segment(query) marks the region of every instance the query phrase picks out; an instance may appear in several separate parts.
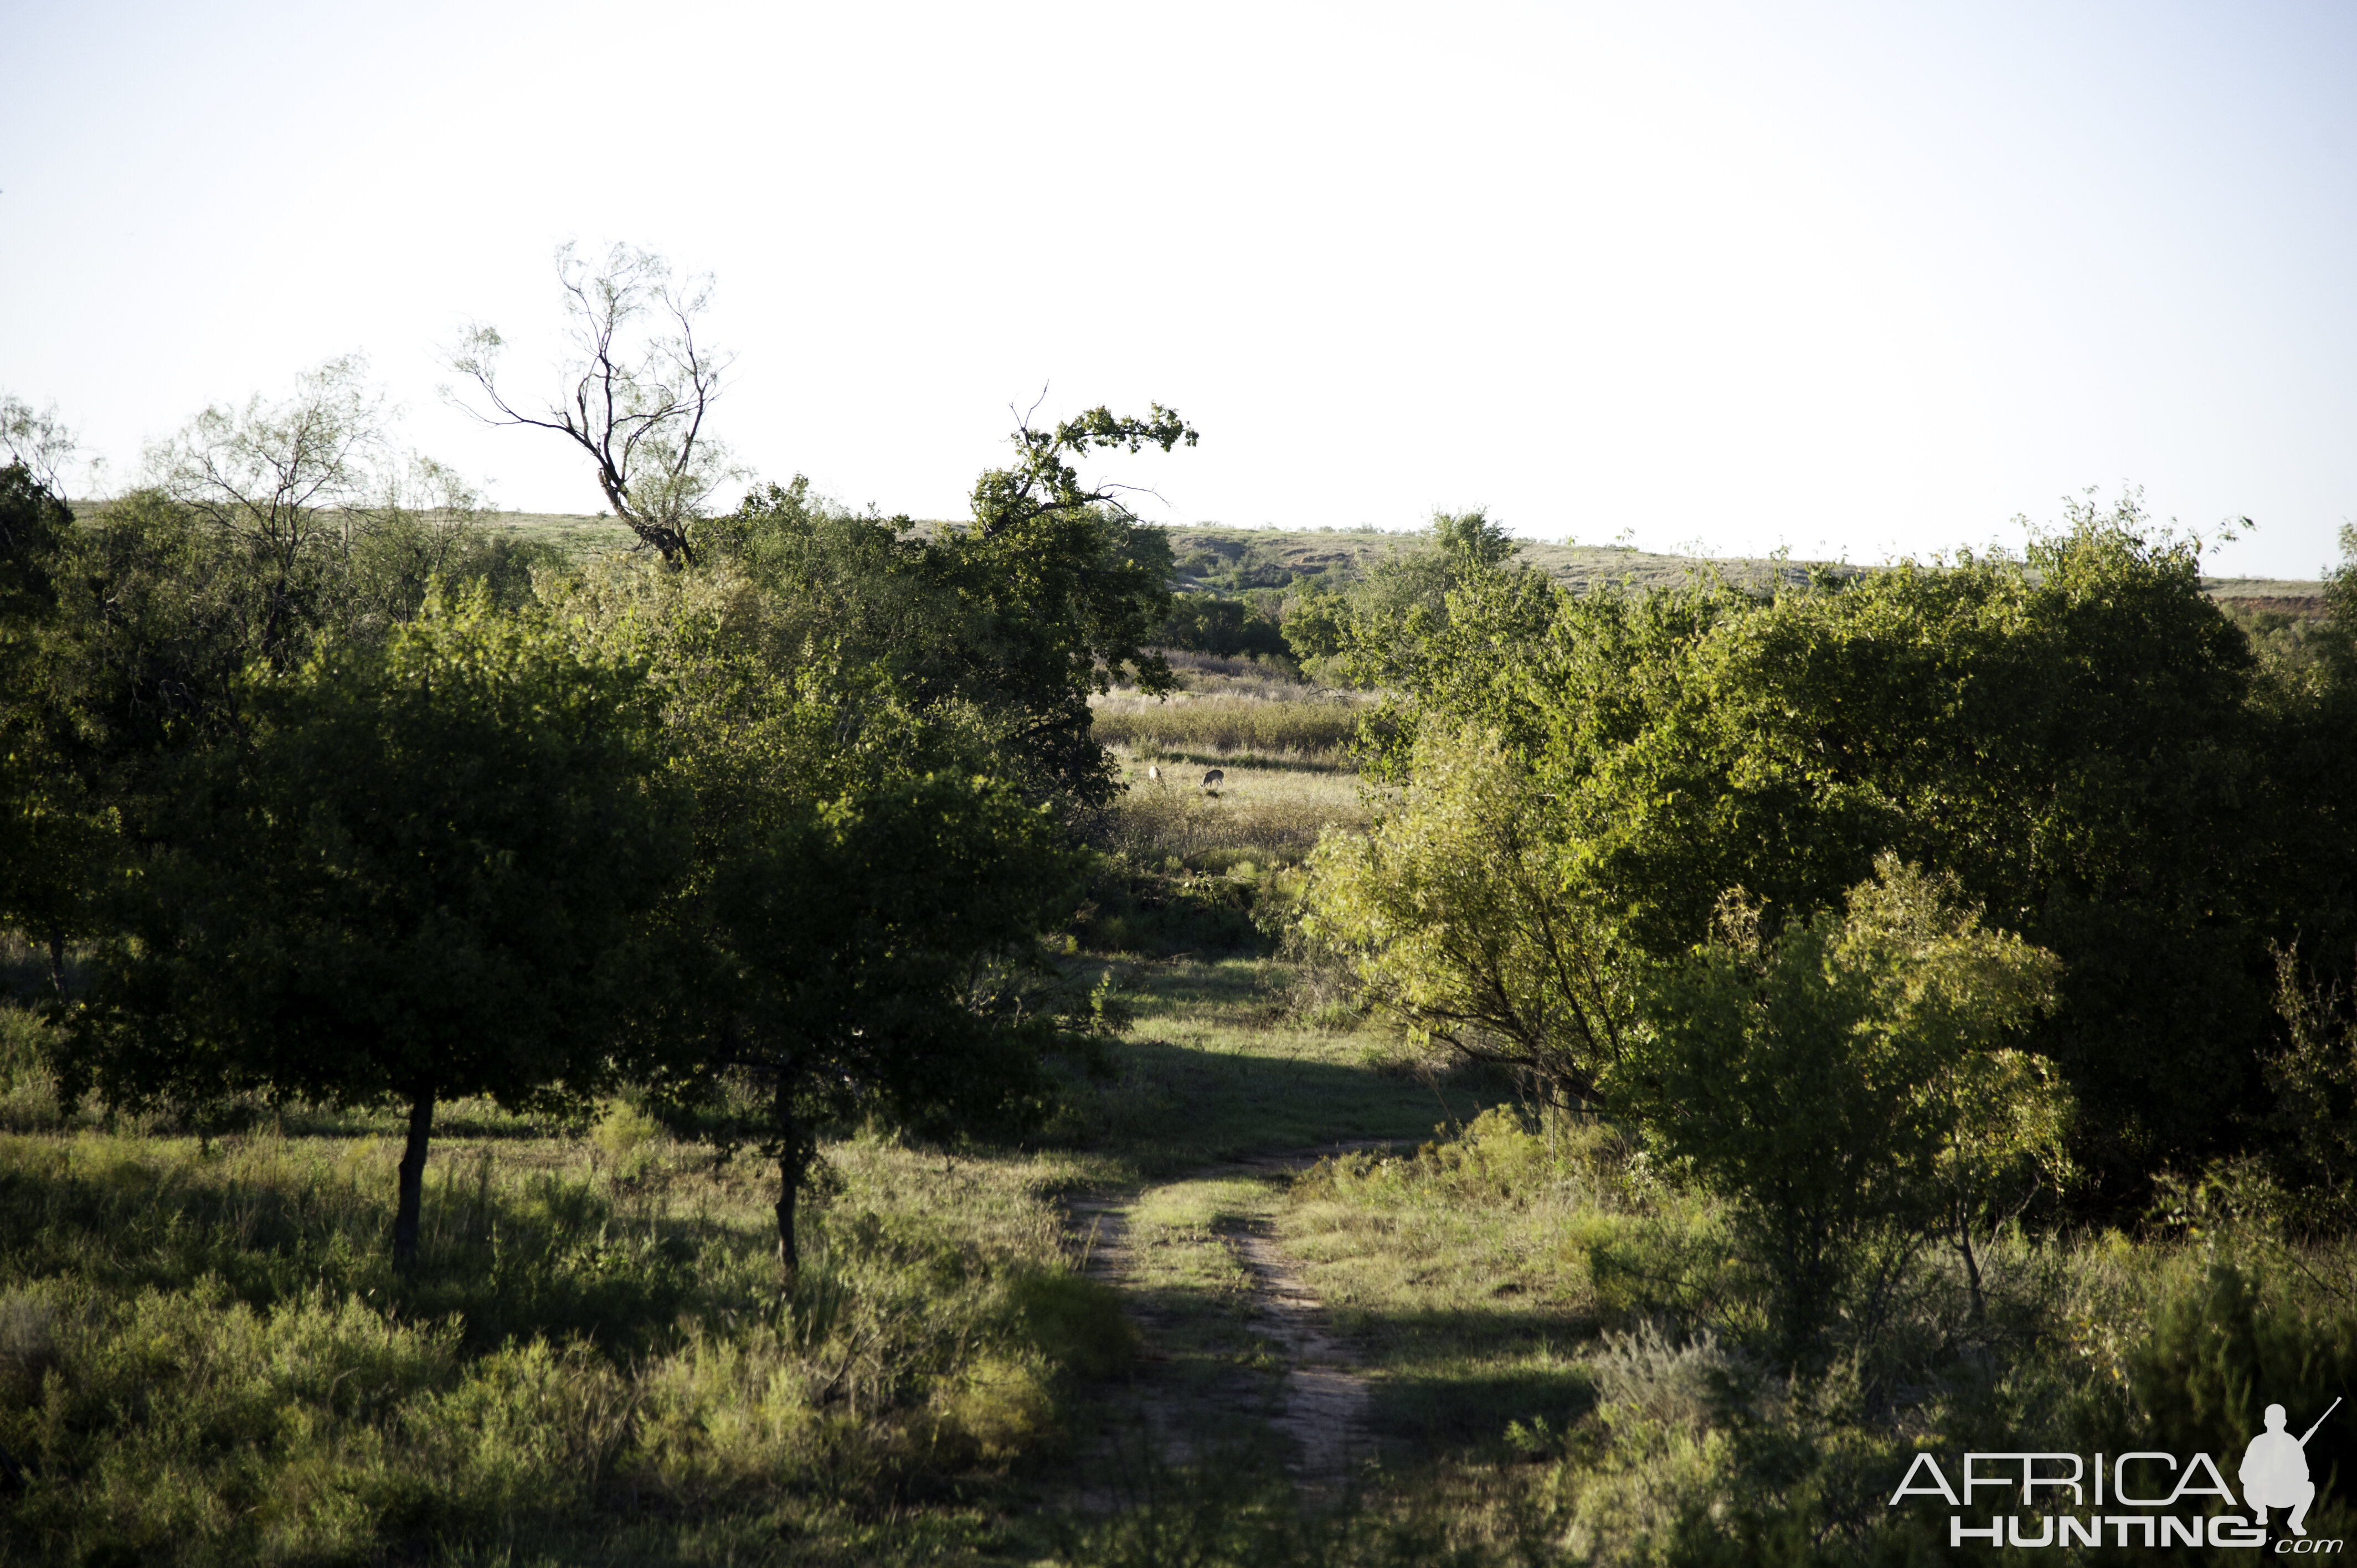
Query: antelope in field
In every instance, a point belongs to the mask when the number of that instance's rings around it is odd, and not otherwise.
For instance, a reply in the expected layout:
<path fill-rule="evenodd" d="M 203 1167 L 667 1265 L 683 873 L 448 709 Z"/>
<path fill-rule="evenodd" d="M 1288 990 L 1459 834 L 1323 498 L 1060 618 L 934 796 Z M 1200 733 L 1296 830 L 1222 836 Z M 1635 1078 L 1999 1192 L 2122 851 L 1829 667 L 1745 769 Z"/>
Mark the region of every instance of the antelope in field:
<path fill-rule="evenodd" d="M 1204 775 L 1201 787 L 1207 789 L 1223 781 L 1224 778 L 1223 768 L 1212 768 Z"/>

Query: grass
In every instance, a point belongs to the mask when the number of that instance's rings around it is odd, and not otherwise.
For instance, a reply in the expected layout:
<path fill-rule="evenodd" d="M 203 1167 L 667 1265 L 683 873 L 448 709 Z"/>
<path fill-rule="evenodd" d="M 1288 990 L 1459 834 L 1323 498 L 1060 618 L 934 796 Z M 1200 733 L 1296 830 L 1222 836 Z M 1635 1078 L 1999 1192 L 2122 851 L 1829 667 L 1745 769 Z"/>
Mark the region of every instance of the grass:
<path fill-rule="evenodd" d="M 831 1145 L 797 1294 L 780 1298 L 770 1248 L 769 1173 L 668 1141 L 622 1107 L 593 1138 L 554 1137 L 481 1106 L 460 1106 L 428 1172 L 422 1264 L 414 1282 L 394 1277 L 384 1257 L 398 1146 L 389 1120 L 316 1118 L 274 1133 L 209 1141 L 81 1130 L 0 1136 L 0 1444 L 35 1477 L 9 1509 L 2 1562 L 282 1563 L 423 1558 L 431 1551 L 514 1552 L 514 1562 L 708 1562 L 791 1536 L 822 1561 L 891 1561 L 1002 1531 L 996 1510 L 971 1499 L 1057 1450 L 1072 1385 L 1118 1372 L 1128 1339 L 1110 1294 L 1073 1272 L 1053 1194 L 1102 1175 L 1085 1155 L 1052 1153 L 960 1160 L 868 1135 Z"/>
<path fill-rule="evenodd" d="M 1224 874 L 1248 863 L 1254 870 L 1297 864 L 1326 831 L 1362 832 L 1370 814 L 1357 778 L 1331 764 L 1318 765 L 1292 758 L 1176 752 L 1157 748 L 1119 753 L 1126 791 L 1115 808 L 1111 842 L 1141 865 L 1162 866 L 1174 858 L 1189 870 Z M 1225 776 L 1213 785 L 1201 783 L 1203 773 L 1216 766 Z"/>
<path fill-rule="evenodd" d="M 1199 664 L 1195 694 L 1163 707 L 1107 703 L 1129 789 L 1102 824 L 1114 871 L 1080 931 L 1135 1015 L 1044 1134 L 1025 1146 L 919 1147 L 872 1129 L 829 1144 L 806 1212 L 802 1283 L 785 1298 L 771 1255 L 773 1172 L 673 1138 L 627 1101 L 572 1132 L 467 1102 L 447 1108 L 427 1179 L 421 1269 L 404 1280 L 385 1261 L 400 1128 L 393 1116 L 297 1110 L 261 1129 L 208 1139 L 59 1104 L 34 1015 L 0 1004 L 0 1444 L 29 1477 L 0 1500 L 0 1563 L 1186 1564 L 1674 1563 L 1929 1560 L 1947 1547 L 1886 1503 L 1910 1448 L 2224 1448 L 2221 1413 L 2262 1382 L 2357 1394 L 2357 1253 L 2276 1238 L 2218 1208 L 2169 1232 L 2011 1237 L 1989 1250 L 1990 1311 L 1969 1318 L 1953 1267 L 1932 1253 L 1896 1320 L 1824 1379 L 1791 1378 L 1759 1358 L 1760 1304 L 1719 1204 L 1662 1178 L 1608 1127 L 1525 1117 L 1499 1079 L 1427 1057 L 1275 955 L 1267 928 L 1320 832 L 1361 831 L 1371 809 L 1329 727 L 1355 710 L 1263 666 Z M 1233 1237 L 1271 1233 L 1366 1361 L 1383 1461 L 1362 1493 L 1325 1512 L 1298 1507 L 1265 1416 L 1282 1384 Z M 1130 1309 L 1088 1273 L 1063 1203 L 1077 1194 L 1129 1195 Z M 27 996 L 47 983 L 31 950 L 0 942 L 0 978 Z M 2357 1445 L 2330 1429 L 2316 1439 L 2318 1473 L 2357 1474 Z M 1280 1150 L 1329 1153 L 1304 1175 L 1234 1162 Z M 2320 1536 L 2357 1526 L 2335 1502 L 2310 1520 Z M 1154 1423 L 1187 1427 L 1176 1463 Z"/>
<path fill-rule="evenodd" d="M 872 1563 L 1035 1558 L 1059 1540 L 1060 1476 L 1117 1409 L 1135 1337 L 1064 1239 L 1061 1193 L 1131 1187 L 1241 1154 L 1377 1134 L 1410 1139 L 1469 1111 L 1488 1087 L 1425 1069 L 1375 1034 L 1297 1026 L 1274 1013 L 1282 966 L 1233 957 L 1122 964 L 1140 1017 L 1041 1148 L 939 1151 L 870 1133 L 829 1144 L 806 1220 L 802 1287 L 781 1299 L 770 1251 L 773 1172 L 681 1143 L 624 1101 L 578 1134 L 544 1127 L 475 1101 L 449 1106 L 426 1177 L 420 1270 L 403 1280 L 385 1259 L 400 1130 L 393 1116 L 298 1111 L 260 1131 L 203 1140 L 59 1111 L 29 1051 L 39 1027 L 20 1009 L 1 1010 L 15 1125 L 0 1150 L 0 1444 L 33 1477 L 9 1509 L 0 1562 Z M 1244 1179 L 1218 1205 L 1174 1189 L 1140 1209 L 1151 1286 L 1180 1326 L 1168 1353 L 1202 1358 L 1201 1380 L 1266 1378 L 1215 1234 L 1234 1212 L 1268 1213 L 1278 1189 Z M 1265 1429 L 1243 1420 L 1238 1440 L 1267 1446 Z"/>
<path fill-rule="evenodd" d="M 1437 1125 L 1467 1120 L 1498 1087 L 1486 1076 L 1415 1056 L 1397 1039 L 1370 1026 L 1343 1031 L 1301 1026 L 1278 1014 L 1274 996 L 1286 978 L 1283 966 L 1265 960 L 1231 959 L 1125 966 L 1139 1015 L 1129 1036 L 1111 1047 L 1106 1079 L 1075 1087 L 1072 1140 L 1135 1180 L 1162 1177 L 1261 1152 L 1317 1149 L 1356 1139 L 1412 1141 L 1430 1135 Z"/>
<path fill-rule="evenodd" d="M 1250 696 L 1178 696 L 1160 700 L 1116 693 L 1095 701 L 1092 731 L 1108 746 L 1157 750 L 1211 759 L 1245 751 L 1271 757 L 1308 760 L 1329 767 L 1339 764 L 1340 751 L 1353 740 L 1367 706 L 1336 696 L 1286 700 Z"/>

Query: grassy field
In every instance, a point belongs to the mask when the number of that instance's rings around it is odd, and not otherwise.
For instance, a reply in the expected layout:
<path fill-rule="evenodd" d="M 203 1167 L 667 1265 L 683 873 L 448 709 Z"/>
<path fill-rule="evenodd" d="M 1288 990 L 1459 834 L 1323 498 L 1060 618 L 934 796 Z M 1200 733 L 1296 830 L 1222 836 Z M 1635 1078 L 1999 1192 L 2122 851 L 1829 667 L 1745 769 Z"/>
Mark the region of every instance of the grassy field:
<path fill-rule="evenodd" d="M 1360 1564 L 1910 1561 L 1945 1549 L 1888 1509 L 1890 1479 L 1918 1443 L 2075 1452 L 2202 1444 L 2255 1379 L 2357 1377 L 2357 1259 L 2276 1235 L 2211 1194 L 2146 1234 L 2010 1235 L 1987 1251 L 1985 1312 L 1934 1251 L 1897 1313 L 1824 1381 L 1792 1380 L 1745 1353 L 1761 1313 L 1719 1205 L 1663 1178 L 1609 1126 L 1528 1112 L 1508 1081 L 1434 1058 L 1353 1005 L 1335 976 L 1283 956 L 1273 925 L 1320 832 L 1362 830 L 1374 806 L 1340 750 L 1354 704 L 1247 662 L 1197 660 L 1184 700 L 1103 703 L 1129 789 L 1100 825 L 1111 869 L 1068 961 L 1112 976 L 1134 1019 L 1092 1069 L 1070 1066 L 1063 1110 L 1023 1144 L 920 1145 L 872 1127 L 827 1144 L 806 1212 L 802 1281 L 781 1296 L 772 1251 L 773 1173 L 749 1152 L 725 1160 L 619 1100 L 584 1127 L 548 1126 L 472 1101 L 447 1107 L 426 1180 L 422 1268 L 404 1279 L 386 1262 L 400 1129 L 393 1116 L 297 1109 L 223 1136 L 59 1104 L 32 1014 L 0 1004 L 0 1452 L 1 1563 L 862 1564 Z M 1350 1348 L 1338 1379 L 1361 1399 L 1341 1483 L 1304 1480 L 1299 1353 L 1271 1327 L 1290 1312 Z M 2357 1474 L 2357 1445 L 2325 1433 L 2317 1463 Z M 21 993 L 39 978 L 20 943 L 0 963 Z M 2322 1535 L 2357 1524 L 2330 1500 L 2310 1520 Z"/>

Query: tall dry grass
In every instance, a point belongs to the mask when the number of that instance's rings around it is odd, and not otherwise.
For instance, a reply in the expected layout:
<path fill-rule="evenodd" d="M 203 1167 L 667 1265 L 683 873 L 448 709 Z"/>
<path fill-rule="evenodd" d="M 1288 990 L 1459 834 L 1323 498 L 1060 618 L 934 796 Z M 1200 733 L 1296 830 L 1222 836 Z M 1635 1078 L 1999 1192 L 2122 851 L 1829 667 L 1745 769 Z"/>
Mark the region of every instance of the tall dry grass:
<path fill-rule="evenodd" d="M 1175 696 L 1163 701 L 1117 693 L 1098 700 L 1093 708 L 1095 737 L 1108 746 L 1157 748 L 1216 757 L 1242 752 L 1273 757 L 1336 759 L 1354 737 L 1368 704 L 1337 694 L 1300 700 L 1275 700 L 1253 696 Z"/>
<path fill-rule="evenodd" d="M 1174 858 L 1198 869 L 1223 869 L 1249 858 L 1264 865 L 1297 864 L 1329 829 L 1364 831 L 1369 811 L 1355 774 L 1330 768 L 1263 766 L 1248 758 L 1219 760 L 1224 777 L 1211 789 L 1200 783 L 1208 768 L 1148 747 L 1121 757 L 1127 790 L 1112 809 L 1113 844 L 1139 865 L 1160 865 Z"/>

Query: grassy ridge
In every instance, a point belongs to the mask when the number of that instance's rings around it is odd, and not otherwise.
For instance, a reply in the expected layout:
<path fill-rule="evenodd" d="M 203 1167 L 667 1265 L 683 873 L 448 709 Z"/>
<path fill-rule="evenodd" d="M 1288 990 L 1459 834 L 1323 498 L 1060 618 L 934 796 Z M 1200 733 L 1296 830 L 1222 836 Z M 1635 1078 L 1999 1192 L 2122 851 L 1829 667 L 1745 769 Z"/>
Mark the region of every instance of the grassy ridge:
<path fill-rule="evenodd" d="M 1210 556 L 1225 564 L 1263 564 L 1267 586 L 1344 575 L 1414 542 L 1416 532 L 1370 528 L 1301 530 L 1222 528 L 1217 525 L 1170 525 L 1167 530 L 1177 558 Z M 1751 557 L 1715 557 L 1622 547 L 1526 539 L 1521 558 L 1558 580 L 1581 590 L 1627 582 L 1639 586 L 1674 586 L 1688 580 L 1706 562 L 1732 581 L 1763 585 L 1777 581 L 1805 582 L 1812 567 L 1842 564 Z M 618 521 L 607 515 L 536 513 L 517 510 L 486 513 L 488 526 L 550 541 L 575 554 L 636 545 L 635 537 Z M 2204 577 L 2203 587 L 2212 597 L 2254 603 L 2278 602 L 2298 614 L 2320 614 L 2322 587 L 2319 581 Z M 77 510 L 100 503 L 76 502 Z"/>

